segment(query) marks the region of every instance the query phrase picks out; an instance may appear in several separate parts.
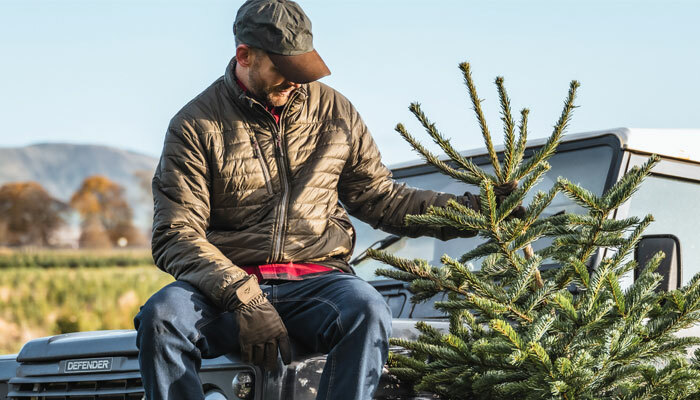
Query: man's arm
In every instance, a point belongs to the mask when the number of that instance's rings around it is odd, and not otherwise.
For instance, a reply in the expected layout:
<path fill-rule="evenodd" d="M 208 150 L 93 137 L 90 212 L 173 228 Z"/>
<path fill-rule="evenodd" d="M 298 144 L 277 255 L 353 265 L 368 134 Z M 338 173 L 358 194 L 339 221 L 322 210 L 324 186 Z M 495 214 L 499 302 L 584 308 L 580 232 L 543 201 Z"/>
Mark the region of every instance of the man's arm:
<path fill-rule="evenodd" d="M 479 206 L 470 204 L 469 197 L 412 188 L 394 181 L 388 168 L 382 163 L 379 151 L 366 126 L 354 108 L 352 108 L 350 121 L 352 141 L 350 158 L 346 164 L 339 183 L 339 195 L 341 201 L 352 215 L 372 225 L 385 231 L 411 237 L 430 235 L 444 240 L 452 238 L 473 236 L 477 232 L 459 231 L 443 228 L 431 229 L 422 226 L 406 226 L 404 220 L 406 215 L 425 213 L 430 206 L 444 206 L 449 199 L 454 199 L 463 204 L 473 207 Z"/>
<path fill-rule="evenodd" d="M 188 282 L 208 296 L 214 303 L 225 309 L 231 310 L 237 306 L 236 288 L 248 274 L 236 266 L 213 245 L 206 239 L 206 230 L 209 224 L 210 212 L 210 173 L 208 160 L 201 139 L 195 130 L 192 122 L 176 117 L 170 124 L 166 136 L 163 151 L 152 182 L 154 202 L 154 213 L 152 247 L 153 257 L 157 266 L 180 280 Z"/>

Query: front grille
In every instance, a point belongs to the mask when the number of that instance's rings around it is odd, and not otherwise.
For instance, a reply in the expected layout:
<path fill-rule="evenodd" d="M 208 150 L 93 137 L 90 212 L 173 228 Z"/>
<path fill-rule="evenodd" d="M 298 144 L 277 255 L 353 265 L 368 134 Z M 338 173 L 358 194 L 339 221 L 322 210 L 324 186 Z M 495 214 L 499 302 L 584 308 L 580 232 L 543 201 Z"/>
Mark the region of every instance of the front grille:
<path fill-rule="evenodd" d="M 45 376 L 37 377 L 17 377 L 10 380 L 10 388 L 7 399 L 56 400 L 141 400 L 145 398 L 140 372 L 126 373 L 94 374 Z"/>

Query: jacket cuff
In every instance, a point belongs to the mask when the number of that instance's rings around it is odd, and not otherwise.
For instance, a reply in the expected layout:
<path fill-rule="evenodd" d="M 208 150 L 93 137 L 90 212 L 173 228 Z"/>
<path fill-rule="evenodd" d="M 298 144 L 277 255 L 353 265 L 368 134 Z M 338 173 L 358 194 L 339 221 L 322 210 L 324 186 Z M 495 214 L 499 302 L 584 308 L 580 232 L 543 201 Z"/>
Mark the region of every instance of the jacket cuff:
<path fill-rule="evenodd" d="M 248 306 L 260 304 L 265 297 L 261 290 L 255 275 L 248 275 L 248 276 L 233 284 L 227 288 L 223 305 L 227 311 L 233 311 Z"/>

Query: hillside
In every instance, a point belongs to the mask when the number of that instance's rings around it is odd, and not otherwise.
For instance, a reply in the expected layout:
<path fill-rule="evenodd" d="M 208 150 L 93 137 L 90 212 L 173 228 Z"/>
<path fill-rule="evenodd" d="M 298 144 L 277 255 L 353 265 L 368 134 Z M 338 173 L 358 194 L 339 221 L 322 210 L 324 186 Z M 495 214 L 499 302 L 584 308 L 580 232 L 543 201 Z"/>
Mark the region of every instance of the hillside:
<path fill-rule="evenodd" d="M 145 192 L 136 174 L 140 173 L 147 177 L 152 176 L 158 160 L 151 156 L 105 146 L 66 144 L 38 144 L 17 148 L 0 148 L 0 184 L 17 181 L 36 181 L 43 185 L 54 197 L 67 202 L 86 177 L 97 174 L 104 175 L 123 186 L 126 190 L 127 199 L 135 212 L 135 224 L 144 227 L 150 226 L 150 211 L 152 207 L 150 195 Z"/>

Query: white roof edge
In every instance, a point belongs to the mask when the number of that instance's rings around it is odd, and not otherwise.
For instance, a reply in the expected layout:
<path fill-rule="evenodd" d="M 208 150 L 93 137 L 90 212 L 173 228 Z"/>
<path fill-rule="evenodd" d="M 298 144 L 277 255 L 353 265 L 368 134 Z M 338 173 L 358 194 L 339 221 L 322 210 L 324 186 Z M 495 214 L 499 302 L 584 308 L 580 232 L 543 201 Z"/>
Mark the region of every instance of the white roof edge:
<path fill-rule="evenodd" d="M 700 129 L 653 129 L 620 127 L 616 128 L 568 134 L 563 135 L 561 142 L 569 142 L 609 135 L 614 135 L 618 137 L 622 148 L 648 153 L 654 153 L 671 157 L 696 161 L 700 161 Z M 401 169 L 425 164 L 425 160 L 419 159 L 392 164 L 391 169 Z M 469 158 L 487 154 L 486 149 L 483 147 L 459 152 L 464 156 Z M 548 137 L 529 140 L 526 146 L 531 147 L 541 146 L 546 143 Z M 505 147 L 501 144 L 494 147 L 497 152 L 502 151 Z"/>

